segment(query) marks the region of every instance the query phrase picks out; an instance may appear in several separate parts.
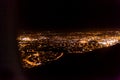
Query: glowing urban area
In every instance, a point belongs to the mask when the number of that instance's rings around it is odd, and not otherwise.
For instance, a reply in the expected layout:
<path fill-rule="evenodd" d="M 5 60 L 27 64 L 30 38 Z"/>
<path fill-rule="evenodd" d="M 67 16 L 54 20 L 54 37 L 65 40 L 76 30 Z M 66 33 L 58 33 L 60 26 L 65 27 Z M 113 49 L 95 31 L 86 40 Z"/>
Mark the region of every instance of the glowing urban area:
<path fill-rule="evenodd" d="M 19 53 L 21 57 L 22 61 L 23 68 L 32 68 L 38 66 L 40 66 L 49 62 L 56 60 L 60 58 L 65 54 L 85 54 L 87 52 L 102 48 L 107 47 L 109 47 L 117 44 L 120 43 L 120 31 L 105 31 L 87 32 L 78 32 L 60 33 L 53 32 L 48 31 L 48 32 L 31 33 L 27 33 L 23 32 L 23 33 L 18 35 L 17 40 L 18 41 Z"/>

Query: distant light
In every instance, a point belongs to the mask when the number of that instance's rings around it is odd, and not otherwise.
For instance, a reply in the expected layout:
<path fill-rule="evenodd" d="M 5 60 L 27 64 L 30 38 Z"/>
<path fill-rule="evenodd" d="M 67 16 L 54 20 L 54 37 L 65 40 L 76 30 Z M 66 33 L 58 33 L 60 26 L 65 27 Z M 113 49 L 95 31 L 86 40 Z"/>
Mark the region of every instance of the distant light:
<path fill-rule="evenodd" d="M 88 42 L 83 40 L 79 42 L 82 43 L 83 43 L 83 44 Z"/>
<path fill-rule="evenodd" d="M 105 42 L 97 42 L 100 44 L 107 45 L 107 43 Z"/>
<path fill-rule="evenodd" d="M 39 39 L 32 39 L 33 41 L 37 41 Z"/>
<path fill-rule="evenodd" d="M 30 41 L 32 40 L 28 37 L 24 37 L 26 38 L 22 38 L 21 40 L 26 41 Z"/>

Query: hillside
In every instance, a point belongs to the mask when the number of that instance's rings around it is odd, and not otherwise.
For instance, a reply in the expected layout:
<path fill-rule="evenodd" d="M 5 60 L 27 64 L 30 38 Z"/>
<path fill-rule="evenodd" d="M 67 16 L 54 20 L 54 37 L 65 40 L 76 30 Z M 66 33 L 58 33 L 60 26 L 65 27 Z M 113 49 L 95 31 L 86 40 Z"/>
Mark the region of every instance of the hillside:
<path fill-rule="evenodd" d="M 119 66 L 120 68 L 120 50 L 119 52 L 120 48 L 120 44 L 117 44 L 117 45 L 107 48 L 106 48 L 95 50 L 94 51 L 83 54 L 68 54 L 64 55 L 61 59 L 58 60 L 43 66 L 30 69 L 24 72 L 28 75 L 29 78 L 30 76 L 35 78 L 36 77 L 41 77 L 46 80 L 46 79 L 48 80 L 47 76 L 48 77 L 51 79 L 60 77 L 62 78 L 59 78 L 60 80 L 64 78 L 69 78 L 71 80 L 71 78 L 69 77 L 76 78 L 80 78 L 84 76 L 84 77 L 88 78 L 92 76 L 114 76 L 118 75 L 120 71 Z"/>

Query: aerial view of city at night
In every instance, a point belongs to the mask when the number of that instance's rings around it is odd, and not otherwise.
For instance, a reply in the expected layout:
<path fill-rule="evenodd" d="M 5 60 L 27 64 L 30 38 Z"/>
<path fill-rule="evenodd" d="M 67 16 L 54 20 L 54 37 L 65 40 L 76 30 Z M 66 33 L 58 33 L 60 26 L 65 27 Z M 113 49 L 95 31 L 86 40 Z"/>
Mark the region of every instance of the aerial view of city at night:
<path fill-rule="evenodd" d="M 0 0 L 0 80 L 120 80 L 120 0 L 68 0 L 70 1 L 62 0 L 31 0 Z"/>
<path fill-rule="evenodd" d="M 120 43 L 120 31 L 108 31 L 84 32 L 80 32 L 62 33 L 55 33 L 48 31 L 47 32 L 35 33 L 24 33 L 19 35 L 17 39 L 18 43 L 19 51 L 19 53 L 22 59 L 22 63 L 24 68 L 30 68 L 38 66 L 42 66 L 41 65 L 51 61 L 56 60 L 60 58 L 65 54 L 86 54 L 84 53 L 89 52 L 98 49 L 106 47 L 109 47 L 117 44 Z"/>

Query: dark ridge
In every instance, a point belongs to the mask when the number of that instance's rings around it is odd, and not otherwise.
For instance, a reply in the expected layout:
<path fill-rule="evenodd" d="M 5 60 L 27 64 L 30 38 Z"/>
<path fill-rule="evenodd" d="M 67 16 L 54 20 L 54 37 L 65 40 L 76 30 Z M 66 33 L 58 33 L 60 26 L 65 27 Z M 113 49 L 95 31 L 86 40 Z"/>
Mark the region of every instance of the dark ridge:
<path fill-rule="evenodd" d="M 43 66 L 30 69 L 24 72 L 30 77 L 30 76 L 32 77 L 36 77 L 40 76 L 44 79 L 45 76 L 49 77 L 54 78 L 58 76 L 65 77 L 69 76 L 70 79 L 70 76 L 76 78 L 81 78 L 83 76 L 88 76 L 86 77 L 93 76 L 114 76 L 118 74 L 119 74 L 120 70 L 120 60 L 120 56 L 119 52 L 120 54 L 119 47 L 120 49 L 120 44 L 119 44 L 112 46 L 112 47 L 100 49 L 92 51 L 93 52 L 89 52 L 82 54 L 67 54 L 65 55 L 60 59 L 56 61 L 53 61 L 53 62 Z M 45 80 L 47 79 L 46 77 Z M 63 78 L 58 78 L 61 79 Z"/>

